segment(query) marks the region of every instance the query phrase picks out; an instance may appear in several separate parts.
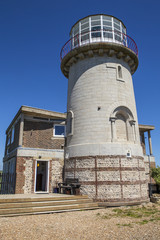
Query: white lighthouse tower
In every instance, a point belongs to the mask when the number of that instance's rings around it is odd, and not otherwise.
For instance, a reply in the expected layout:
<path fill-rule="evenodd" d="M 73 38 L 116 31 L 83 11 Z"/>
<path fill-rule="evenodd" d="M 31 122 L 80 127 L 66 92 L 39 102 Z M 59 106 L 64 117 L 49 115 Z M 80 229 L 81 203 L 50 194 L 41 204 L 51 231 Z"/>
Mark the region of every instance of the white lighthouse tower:
<path fill-rule="evenodd" d="M 70 34 L 70 39 L 63 47 L 61 51 L 61 69 L 63 73 L 68 79 L 67 129 L 65 156 L 65 178 L 78 178 L 81 184 L 81 192 L 98 201 L 106 202 L 111 205 L 114 204 L 118 205 L 131 203 L 144 202 L 148 200 L 147 185 L 145 174 L 143 155 L 139 137 L 138 121 L 132 79 L 132 74 L 136 71 L 138 64 L 138 50 L 136 44 L 133 39 L 126 35 L 126 28 L 122 21 L 110 15 L 99 14 L 88 16 L 78 21 L 72 28 Z"/>

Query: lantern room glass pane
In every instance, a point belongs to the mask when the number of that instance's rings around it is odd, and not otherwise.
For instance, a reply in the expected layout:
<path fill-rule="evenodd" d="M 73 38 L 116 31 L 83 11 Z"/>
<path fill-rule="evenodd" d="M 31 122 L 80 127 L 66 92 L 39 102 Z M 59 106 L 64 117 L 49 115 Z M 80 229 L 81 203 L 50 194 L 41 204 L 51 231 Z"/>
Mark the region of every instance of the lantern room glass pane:
<path fill-rule="evenodd" d="M 91 21 L 94 20 L 100 20 L 100 15 L 95 15 L 97 16 L 91 16 Z"/>
<path fill-rule="evenodd" d="M 110 16 L 104 16 L 103 14 L 103 20 L 111 21 L 112 20 Z"/>
<path fill-rule="evenodd" d="M 122 33 L 126 34 L 126 27 L 125 29 L 122 25 Z"/>
<path fill-rule="evenodd" d="M 86 18 L 81 20 L 81 24 L 85 24 L 85 23 L 89 22 L 89 18 Z"/>
<path fill-rule="evenodd" d="M 74 47 L 78 46 L 79 44 L 79 35 L 78 35 L 74 37 Z"/>
<path fill-rule="evenodd" d="M 101 21 L 92 21 L 91 24 L 91 26 L 101 26 Z"/>
<path fill-rule="evenodd" d="M 114 24 L 114 29 L 121 31 L 120 30 L 120 25 Z"/>
<path fill-rule="evenodd" d="M 89 32 L 89 28 L 84 28 L 86 29 L 81 30 L 81 34 L 88 33 Z"/>
<path fill-rule="evenodd" d="M 101 27 L 99 26 L 95 26 L 97 27 L 93 27 L 91 28 L 92 32 L 91 34 L 92 38 L 100 38 L 101 36 Z"/>
<path fill-rule="evenodd" d="M 103 26 L 103 30 L 106 31 L 112 31 L 112 27 L 110 26 Z"/>
<path fill-rule="evenodd" d="M 120 21 L 115 18 L 114 19 L 114 23 L 117 23 L 119 26 L 120 22 Z"/>
<path fill-rule="evenodd" d="M 89 34 L 87 33 L 88 34 L 83 34 L 81 37 L 81 42 L 88 40 L 89 40 Z"/>
<path fill-rule="evenodd" d="M 107 26 L 105 25 L 109 26 L 112 26 L 112 22 L 107 21 L 103 21 L 103 25 Z"/>
<path fill-rule="evenodd" d="M 85 28 L 89 27 L 89 22 L 88 22 L 84 24 L 81 24 L 81 30 L 83 30 Z"/>
<path fill-rule="evenodd" d="M 121 41 L 121 34 L 119 34 L 115 33 L 115 40 L 119 41 L 120 43 Z"/>
<path fill-rule="evenodd" d="M 78 34 L 79 32 L 79 24 L 77 24 L 74 28 L 74 36 Z"/>
<path fill-rule="evenodd" d="M 109 39 L 113 39 L 113 33 L 111 32 L 103 32 L 103 37 Z"/>

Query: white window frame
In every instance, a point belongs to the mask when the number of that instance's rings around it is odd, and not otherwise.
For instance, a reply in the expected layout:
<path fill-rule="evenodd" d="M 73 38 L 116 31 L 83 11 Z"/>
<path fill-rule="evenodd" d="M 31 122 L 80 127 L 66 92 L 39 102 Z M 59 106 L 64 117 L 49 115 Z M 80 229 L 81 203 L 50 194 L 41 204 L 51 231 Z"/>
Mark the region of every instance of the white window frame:
<path fill-rule="evenodd" d="M 38 193 L 36 194 L 41 193 L 49 193 L 49 179 L 50 175 L 49 177 L 50 169 L 50 161 L 45 159 L 36 159 L 35 162 L 35 173 L 34 188 L 34 193 Z M 37 176 L 37 162 L 39 161 L 43 161 L 47 162 L 48 168 L 47 175 L 48 173 L 47 180 L 47 191 L 36 191 Z"/>
<path fill-rule="evenodd" d="M 63 138 L 66 136 L 66 125 L 60 124 L 54 124 L 53 131 L 53 136 L 55 137 L 57 137 L 60 138 L 58 137 Z M 63 126 L 64 128 L 64 135 L 56 135 L 55 132 L 55 127 L 58 126 Z"/>

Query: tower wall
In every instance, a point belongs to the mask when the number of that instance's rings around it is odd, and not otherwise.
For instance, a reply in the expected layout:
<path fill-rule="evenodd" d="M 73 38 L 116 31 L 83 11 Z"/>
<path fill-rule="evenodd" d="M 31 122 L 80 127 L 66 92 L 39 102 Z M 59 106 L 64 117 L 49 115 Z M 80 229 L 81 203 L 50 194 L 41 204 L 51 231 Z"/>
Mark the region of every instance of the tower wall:
<path fill-rule="evenodd" d="M 137 145 L 134 151 L 135 142 L 139 146 L 139 136 L 137 116 L 135 102 L 132 80 L 132 78 L 128 64 L 121 59 L 118 60 L 116 57 L 112 57 L 102 56 L 104 57 L 95 56 L 91 58 L 85 58 L 84 60 L 80 60 L 75 64 L 70 67 L 68 86 L 68 111 L 71 109 L 74 115 L 73 126 L 73 135 L 67 137 L 67 147 L 72 146 L 70 152 L 70 158 L 78 155 L 90 154 L 95 155 L 100 154 L 104 155 L 103 149 L 95 149 L 95 145 L 101 145 L 106 148 L 108 148 L 108 143 L 112 143 L 113 147 L 116 143 L 117 153 L 122 154 L 124 150 L 120 147 L 119 151 L 117 145 L 127 142 L 115 138 L 112 142 L 112 136 L 111 119 L 115 109 L 119 107 L 122 108 L 128 108 L 133 116 L 129 121 L 134 119 L 135 123 L 135 127 L 130 125 L 128 122 L 127 131 L 128 138 L 127 147 L 130 142 L 133 154 L 142 155 L 141 146 L 137 154 Z M 121 66 L 122 70 L 122 79 L 118 79 L 118 66 Z M 110 154 L 115 153 L 115 148 Z M 78 144 L 78 149 L 75 148 Z M 135 137 L 134 134 L 134 129 L 135 128 Z"/>
<path fill-rule="evenodd" d="M 61 68 L 64 74 L 68 78 L 67 129 L 67 135 L 65 153 L 65 178 L 78 178 L 81 183 L 81 192 L 98 201 L 122 204 L 128 204 L 128 202 L 142 202 L 148 200 L 148 188 L 146 180 L 144 162 L 142 150 L 140 143 L 136 107 L 132 80 L 132 76 L 138 65 L 138 59 L 135 53 L 121 44 L 107 42 L 103 43 L 96 42 L 80 46 L 72 50 L 62 59 Z"/>

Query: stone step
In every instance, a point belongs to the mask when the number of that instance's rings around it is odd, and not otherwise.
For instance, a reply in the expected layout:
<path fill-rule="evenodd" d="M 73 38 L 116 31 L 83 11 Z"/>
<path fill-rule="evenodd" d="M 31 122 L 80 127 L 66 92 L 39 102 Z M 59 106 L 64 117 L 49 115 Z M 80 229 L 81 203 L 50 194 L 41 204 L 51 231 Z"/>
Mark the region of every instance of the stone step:
<path fill-rule="evenodd" d="M 0 203 L 0 212 L 2 208 L 3 209 L 7 209 L 16 208 L 20 208 L 37 207 L 51 206 L 62 205 L 69 205 L 73 204 L 88 203 L 92 203 L 93 201 L 92 199 L 82 198 L 76 198 L 78 199 L 72 198 L 74 199 L 64 199 L 48 201 L 48 199 L 42 201 L 30 202 L 17 202 L 11 203 L 13 202 L 5 203 Z"/>
<path fill-rule="evenodd" d="M 81 204 L 77 203 L 78 204 L 74 203 L 76 204 L 60 205 L 52 206 L 36 207 L 18 208 L 4 209 L 0 209 L 0 216 L 4 216 L 15 215 L 22 215 L 27 213 L 28 214 L 43 213 L 60 212 L 69 210 L 92 209 L 98 208 L 98 204 L 96 203 L 85 203 Z"/>

